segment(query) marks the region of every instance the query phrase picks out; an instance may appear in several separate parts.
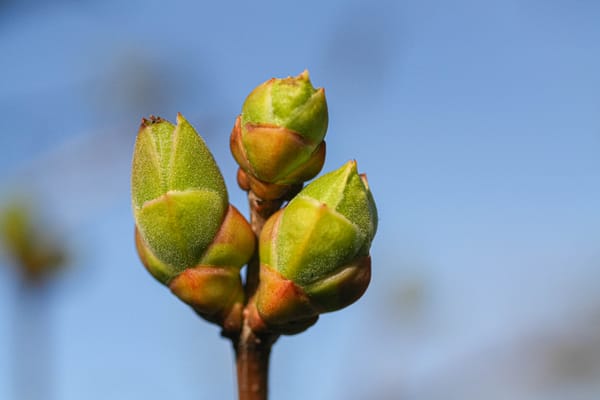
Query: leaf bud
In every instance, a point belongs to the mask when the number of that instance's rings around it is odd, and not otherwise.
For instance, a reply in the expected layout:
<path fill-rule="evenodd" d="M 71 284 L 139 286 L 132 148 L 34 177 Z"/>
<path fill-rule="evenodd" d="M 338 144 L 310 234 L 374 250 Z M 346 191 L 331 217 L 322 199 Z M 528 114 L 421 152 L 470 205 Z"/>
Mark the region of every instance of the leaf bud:
<path fill-rule="evenodd" d="M 134 153 L 131 182 L 132 186 L 132 202 L 136 226 L 136 246 L 142 262 L 155 278 L 170 288 L 172 292 L 206 318 L 222 325 L 227 329 L 238 329 L 241 319 L 241 310 L 244 298 L 239 269 L 253 256 L 256 240 L 248 222 L 228 201 L 228 195 L 222 175 L 206 144 L 182 115 L 178 113 L 176 126 L 160 118 L 143 119 L 137 138 Z"/>
<path fill-rule="evenodd" d="M 297 76 L 280 79 L 273 78 L 260 85 L 252 91 L 243 104 L 241 115 L 237 117 L 231 136 L 230 145 L 233 156 L 246 176 L 247 187 L 241 185 L 243 189 L 254 191 L 259 197 L 270 200 L 284 197 L 287 191 L 317 175 L 323 166 L 325 155 L 325 144 L 324 139 L 328 123 L 327 105 L 323 88 L 315 89 L 310 81 L 307 70 Z"/>
<path fill-rule="evenodd" d="M 255 325 L 263 324 L 271 329 L 284 333 L 295 333 L 302 330 L 302 324 L 311 325 L 319 314 L 334 311 L 347 306 L 361 297 L 369 284 L 371 273 L 371 262 L 369 250 L 377 228 L 377 214 L 376 207 L 365 176 L 357 173 L 356 161 L 350 161 L 340 168 L 317 179 L 302 190 L 286 207 L 275 214 L 267 221 L 261 234 L 259 243 L 260 267 L 260 282 L 256 297 L 256 309 L 261 321 L 255 319 Z"/>

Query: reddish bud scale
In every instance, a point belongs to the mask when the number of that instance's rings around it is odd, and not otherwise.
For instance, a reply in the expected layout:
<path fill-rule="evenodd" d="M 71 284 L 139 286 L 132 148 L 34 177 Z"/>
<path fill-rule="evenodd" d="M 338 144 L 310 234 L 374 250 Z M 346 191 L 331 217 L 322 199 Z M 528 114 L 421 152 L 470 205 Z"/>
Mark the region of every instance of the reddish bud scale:
<path fill-rule="evenodd" d="M 244 217 L 233 206 L 229 206 L 224 220 L 216 235 L 214 240 L 204 253 L 198 265 L 191 266 L 174 275 L 170 275 L 171 268 L 160 261 L 146 244 L 136 227 L 136 246 L 141 260 L 150 273 L 160 281 L 166 284 L 176 296 L 189 305 L 201 316 L 224 327 L 225 331 L 234 331 L 239 330 L 241 323 L 241 314 L 244 295 L 240 274 L 240 268 L 252 254 L 256 245 L 256 239 Z"/>
<path fill-rule="evenodd" d="M 268 200 L 282 198 L 300 184 L 314 177 L 321 170 L 325 160 L 326 146 L 324 141 L 320 142 L 316 147 L 301 135 L 289 129 L 266 124 L 252 124 L 248 123 L 244 126 L 245 134 L 242 135 L 241 117 L 237 116 L 230 138 L 230 148 L 235 159 L 246 176 L 242 189 L 251 190 L 260 197 Z"/>

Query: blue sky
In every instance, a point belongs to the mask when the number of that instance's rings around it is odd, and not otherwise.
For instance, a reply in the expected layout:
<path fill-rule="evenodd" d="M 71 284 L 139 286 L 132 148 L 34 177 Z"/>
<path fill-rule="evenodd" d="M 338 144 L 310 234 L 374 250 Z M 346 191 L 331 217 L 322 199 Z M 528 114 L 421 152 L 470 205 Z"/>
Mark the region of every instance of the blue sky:
<path fill-rule="evenodd" d="M 281 339 L 273 351 L 271 384 L 273 398 L 298 399 L 372 398 L 385 389 L 435 399 L 426 384 L 448 373 L 465 370 L 464 359 L 485 359 L 488 346 L 514 342 L 525 333 L 538 332 L 542 327 L 568 324 L 575 311 L 600 306 L 596 283 L 599 277 L 600 175 L 600 4 L 590 1 L 376 1 L 232 2 L 138 1 L 36 2 L 0 2 L 0 178 L 5 196 L 17 189 L 32 194 L 74 250 L 72 267 L 56 282 L 45 307 L 52 317 L 56 399 L 235 398 L 230 345 L 218 336 L 218 329 L 200 320 L 147 274 L 134 253 L 128 185 L 131 151 L 140 118 L 153 113 L 172 120 L 180 110 L 206 139 L 222 169 L 234 204 L 245 211 L 245 198 L 235 185 L 235 164 L 228 151 L 229 131 L 245 97 L 254 86 L 273 76 L 295 75 L 308 67 L 314 84 L 326 88 L 330 114 L 325 172 L 353 158 L 369 177 L 381 218 L 373 249 L 374 281 L 364 298 L 348 309 L 324 317 L 303 335 Z M 10 346 L 17 300 L 16 276 L 3 267 L 0 277 L 0 341 L 0 398 L 12 398 Z M 414 305 L 404 297 L 414 283 L 418 297 Z"/>

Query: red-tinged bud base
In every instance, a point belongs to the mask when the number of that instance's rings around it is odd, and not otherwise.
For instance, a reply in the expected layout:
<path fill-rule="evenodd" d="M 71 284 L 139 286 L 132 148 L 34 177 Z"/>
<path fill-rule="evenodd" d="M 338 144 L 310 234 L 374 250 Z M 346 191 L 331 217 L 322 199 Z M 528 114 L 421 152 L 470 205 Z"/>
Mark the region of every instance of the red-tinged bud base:
<path fill-rule="evenodd" d="M 250 191 L 260 198 L 267 201 L 276 200 L 283 201 L 292 199 L 302 188 L 302 183 L 287 185 L 281 185 L 265 182 L 247 173 L 240 167 L 237 174 L 237 182 L 241 189 L 250 192 Z"/>
<path fill-rule="evenodd" d="M 172 280 L 169 287 L 174 294 L 205 318 L 211 321 L 216 322 L 223 326 L 225 331 L 234 331 L 239 330 L 241 326 L 244 295 L 240 276 L 237 270 L 210 266 L 199 266 L 185 270 Z"/>
<path fill-rule="evenodd" d="M 233 206 L 230 204 L 223 221 L 212 242 L 207 249 L 200 260 L 199 264 L 234 268 L 239 272 L 242 266 L 248 262 L 254 253 L 256 245 L 256 238 L 249 223 L 241 213 Z"/>
<path fill-rule="evenodd" d="M 251 326 L 257 329 L 264 328 L 282 334 L 294 334 L 302 332 L 314 324 L 318 318 L 319 310 L 315 309 L 305 291 L 293 282 L 283 277 L 280 273 L 265 265 L 260 265 L 260 282 L 256 297 L 256 314 L 248 316 Z"/>
<path fill-rule="evenodd" d="M 240 269 L 252 257 L 256 246 L 256 238 L 250 225 L 239 211 L 234 207 L 230 205 L 224 217 L 223 221 L 212 242 L 208 247 L 197 265 L 184 269 L 180 272 L 173 266 L 162 262 L 157 258 L 144 241 L 137 227 L 135 231 L 136 247 L 143 264 L 154 277 L 170 288 L 172 292 L 204 318 L 223 327 L 225 333 L 237 332 L 241 327 L 242 313 L 245 296 L 240 275 Z"/>
<path fill-rule="evenodd" d="M 281 198 L 281 194 L 276 193 L 285 190 L 279 186 L 285 186 L 301 184 L 317 175 L 322 168 L 325 158 L 325 141 L 313 144 L 304 139 L 301 135 L 288 129 L 271 125 L 246 124 L 244 137 L 242 134 L 241 119 L 238 115 L 230 139 L 230 146 L 232 154 L 242 169 L 258 182 L 240 182 L 240 186 L 250 187 L 253 183 L 257 188 L 255 193 L 262 192 L 261 197 L 267 199 Z M 276 186 L 271 188 L 271 184 Z"/>

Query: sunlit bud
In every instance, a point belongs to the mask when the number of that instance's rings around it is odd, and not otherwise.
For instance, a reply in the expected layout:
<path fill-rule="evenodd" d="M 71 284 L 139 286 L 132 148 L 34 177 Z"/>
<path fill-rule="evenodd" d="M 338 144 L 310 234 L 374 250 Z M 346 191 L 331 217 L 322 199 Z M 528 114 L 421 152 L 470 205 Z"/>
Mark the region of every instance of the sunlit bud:
<path fill-rule="evenodd" d="M 244 102 L 241 115 L 236 119 L 230 142 L 232 154 L 246 175 L 244 189 L 251 190 L 264 199 L 275 199 L 284 196 L 288 190 L 316 176 L 322 168 L 325 157 L 325 145 L 324 138 L 328 123 L 328 115 L 324 88 L 315 89 L 310 82 L 307 70 L 297 76 L 280 79 L 271 79 L 255 88 Z"/>
<path fill-rule="evenodd" d="M 260 238 L 260 284 L 256 298 L 256 308 L 261 321 L 254 321 L 255 325 L 262 323 L 271 329 L 285 333 L 294 333 L 302 329 L 302 324 L 311 325 L 319 314 L 340 309 L 352 303 L 362 296 L 370 281 L 371 265 L 369 250 L 377 228 L 377 214 L 376 207 L 365 177 L 358 174 L 355 161 L 351 161 L 340 168 L 319 178 L 307 186 L 284 208 L 270 218 L 265 225 Z"/>
<path fill-rule="evenodd" d="M 206 145 L 189 123 L 179 113 L 176 126 L 159 118 L 143 119 L 135 145 L 132 178 L 132 200 L 136 225 L 136 246 L 141 259 L 151 274 L 160 281 L 170 287 L 174 294 L 190 305 L 202 316 L 235 330 L 241 319 L 241 305 L 243 301 L 243 291 L 239 272 L 241 267 L 251 258 L 255 247 L 255 238 L 249 224 L 235 208 L 229 205 L 226 188 L 221 173 Z"/>

